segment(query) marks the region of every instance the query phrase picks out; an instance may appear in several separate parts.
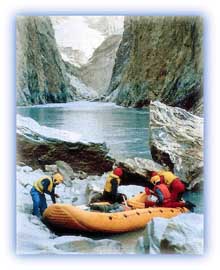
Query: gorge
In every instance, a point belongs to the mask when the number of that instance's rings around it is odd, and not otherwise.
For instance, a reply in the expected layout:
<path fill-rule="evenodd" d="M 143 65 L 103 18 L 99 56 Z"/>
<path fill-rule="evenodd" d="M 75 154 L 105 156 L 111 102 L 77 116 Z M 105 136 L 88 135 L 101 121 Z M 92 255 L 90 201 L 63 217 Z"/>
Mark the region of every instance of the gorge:
<path fill-rule="evenodd" d="M 23 16 L 16 19 L 16 58 L 17 120 L 17 192 L 18 248 L 21 253 L 93 253 L 134 253 L 147 253 L 154 254 L 163 253 L 166 245 L 173 253 L 190 254 L 201 254 L 203 250 L 203 204 L 202 193 L 204 182 L 203 165 L 203 19 L 196 16 L 93 16 L 50 16 Z M 96 239 L 64 236 L 59 237 L 48 230 L 39 220 L 35 220 L 31 213 L 30 188 L 36 179 L 44 174 L 51 174 L 58 169 L 65 175 L 65 185 L 58 189 L 64 202 L 77 205 L 87 204 L 93 193 L 101 192 L 107 174 L 115 165 L 119 165 L 124 169 L 125 175 L 121 188 L 129 197 L 142 190 L 152 170 L 169 169 L 178 175 L 187 185 L 187 191 L 199 191 L 198 207 L 195 214 L 190 213 L 189 217 L 167 222 L 155 219 L 145 230 L 132 237 L 132 248 L 128 251 L 122 242 L 123 237 L 115 239 Z M 178 224 L 183 224 L 186 231 L 195 231 L 191 245 L 187 239 L 185 246 L 181 241 L 185 231 L 181 231 Z M 29 240 L 31 232 L 42 233 L 32 244 Z M 77 40 L 77 33 L 72 30 L 78 27 L 78 34 L 84 41 Z M 165 235 L 157 236 L 162 227 Z M 176 238 L 172 240 L 172 233 L 177 234 Z M 191 223 L 192 219 L 197 220 L 198 224 Z M 152 238 L 147 237 L 152 232 Z"/>

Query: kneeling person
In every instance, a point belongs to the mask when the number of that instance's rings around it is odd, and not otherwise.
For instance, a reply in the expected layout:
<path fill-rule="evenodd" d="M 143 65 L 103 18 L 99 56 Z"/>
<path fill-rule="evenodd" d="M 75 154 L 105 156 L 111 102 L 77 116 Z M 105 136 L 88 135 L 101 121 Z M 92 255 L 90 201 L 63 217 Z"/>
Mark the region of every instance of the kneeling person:
<path fill-rule="evenodd" d="M 126 200 L 126 195 L 122 194 L 123 193 L 118 193 L 118 186 L 119 186 L 121 182 L 121 178 L 123 174 L 123 173 L 122 169 L 118 167 L 119 168 L 114 169 L 108 176 L 104 187 L 104 191 L 103 193 L 102 200 L 105 200 L 111 203 L 115 203 L 116 202 L 120 203 L 124 201 L 125 198 Z"/>
<path fill-rule="evenodd" d="M 155 206 L 176 208 L 177 207 L 185 207 L 192 211 L 195 206 L 193 203 L 186 201 L 188 202 L 178 201 L 172 201 L 172 197 L 170 192 L 166 184 L 161 183 L 159 174 L 150 179 L 150 181 L 154 186 L 153 191 L 155 195 L 158 199 L 156 202 L 148 201 L 145 202 L 145 207 L 150 207 Z"/>
<path fill-rule="evenodd" d="M 152 178 L 157 177 L 159 176 L 160 178 L 161 183 L 163 183 L 167 185 L 170 191 L 171 195 L 171 201 L 176 202 L 180 201 L 184 192 L 185 192 L 185 184 L 175 175 L 170 171 L 162 171 L 154 172 L 153 170 L 152 174 Z"/>

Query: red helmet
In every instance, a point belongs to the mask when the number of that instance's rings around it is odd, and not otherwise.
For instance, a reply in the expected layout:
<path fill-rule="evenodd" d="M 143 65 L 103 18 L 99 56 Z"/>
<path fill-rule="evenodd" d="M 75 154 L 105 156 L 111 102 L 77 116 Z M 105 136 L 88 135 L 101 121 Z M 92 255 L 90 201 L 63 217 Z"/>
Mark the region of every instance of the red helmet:
<path fill-rule="evenodd" d="M 151 173 L 151 177 L 158 175 L 159 174 L 155 171 L 152 171 Z"/>
<path fill-rule="evenodd" d="M 119 177 L 123 175 L 123 170 L 120 168 L 118 167 L 114 169 L 113 172 L 115 175 L 119 176 Z"/>

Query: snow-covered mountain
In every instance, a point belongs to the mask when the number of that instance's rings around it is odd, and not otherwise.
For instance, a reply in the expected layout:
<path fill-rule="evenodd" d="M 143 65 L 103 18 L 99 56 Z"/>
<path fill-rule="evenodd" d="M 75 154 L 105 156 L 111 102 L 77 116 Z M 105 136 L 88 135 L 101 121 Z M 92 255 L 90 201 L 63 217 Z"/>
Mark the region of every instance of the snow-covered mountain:
<path fill-rule="evenodd" d="M 123 16 L 51 16 L 53 27 L 55 31 L 55 35 L 58 46 L 63 60 L 67 61 L 74 65 L 78 66 L 86 64 L 90 57 L 92 57 L 94 51 L 108 36 L 116 34 L 122 34 L 123 30 L 123 26 L 124 18 Z"/>

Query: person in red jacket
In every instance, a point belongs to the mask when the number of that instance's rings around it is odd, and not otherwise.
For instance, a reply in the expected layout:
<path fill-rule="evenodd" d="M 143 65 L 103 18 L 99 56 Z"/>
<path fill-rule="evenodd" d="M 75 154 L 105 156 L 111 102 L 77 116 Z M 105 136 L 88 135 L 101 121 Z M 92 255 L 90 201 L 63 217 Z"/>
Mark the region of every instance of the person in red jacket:
<path fill-rule="evenodd" d="M 156 175 L 150 179 L 150 181 L 154 186 L 152 192 L 148 187 L 144 189 L 147 195 L 149 195 L 149 193 L 153 193 L 157 198 L 157 200 L 156 202 L 150 201 L 146 201 L 145 203 L 145 207 L 151 207 L 155 206 L 166 207 L 176 208 L 177 207 L 185 207 L 192 211 L 195 206 L 194 204 L 188 201 L 187 202 L 179 201 L 172 201 L 171 198 L 171 194 L 166 184 L 162 183 L 159 175 Z"/>
<path fill-rule="evenodd" d="M 167 185 L 170 191 L 171 195 L 171 201 L 180 201 L 184 192 L 185 192 L 185 184 L 175 175 L 170 171 L 166 171 L 162 170 L 157 172 L 153 171 L 151 175 L 151 179 L 153 179 L 155 177 L 157 178 L 159 175 L 161 183 L 163 183 Z"/>

